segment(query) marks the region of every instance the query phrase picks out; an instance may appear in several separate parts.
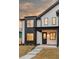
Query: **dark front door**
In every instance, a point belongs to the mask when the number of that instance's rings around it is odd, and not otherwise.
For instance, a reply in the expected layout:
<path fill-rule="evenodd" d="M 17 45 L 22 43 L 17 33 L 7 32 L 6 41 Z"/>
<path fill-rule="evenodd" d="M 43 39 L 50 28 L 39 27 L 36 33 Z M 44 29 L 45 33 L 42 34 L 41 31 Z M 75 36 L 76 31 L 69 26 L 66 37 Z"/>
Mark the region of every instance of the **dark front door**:
<path fill-rule="evenodd" d="M 43 44 L 47 44 L 47 32 L 42 32 L 42 42 Z"/>

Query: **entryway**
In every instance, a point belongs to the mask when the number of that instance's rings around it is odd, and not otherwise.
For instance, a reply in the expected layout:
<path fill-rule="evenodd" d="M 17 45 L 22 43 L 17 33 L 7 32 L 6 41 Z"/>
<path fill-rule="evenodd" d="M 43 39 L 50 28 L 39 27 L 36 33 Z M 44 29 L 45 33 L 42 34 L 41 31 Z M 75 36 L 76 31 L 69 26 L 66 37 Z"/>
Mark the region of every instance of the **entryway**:
<path fill-rule="evenodd" d="M 57 31 L 55 30 L 42 30 L 42 44 L 47 44 L 52 45 L 52 44 L 56 45 L 57 43 L 56 39 L 57 41 Z"/>

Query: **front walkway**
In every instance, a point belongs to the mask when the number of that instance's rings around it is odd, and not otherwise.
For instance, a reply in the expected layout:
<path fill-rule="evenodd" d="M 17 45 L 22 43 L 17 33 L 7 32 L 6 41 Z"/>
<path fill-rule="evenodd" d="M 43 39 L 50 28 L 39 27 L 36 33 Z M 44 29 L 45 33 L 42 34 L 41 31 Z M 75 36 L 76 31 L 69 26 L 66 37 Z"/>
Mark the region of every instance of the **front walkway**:
<path fill-rule="evenodd" d="M 22 59 L 31 59 L 37 55 L 43 48 L 56 48 L 56 46 L 43 45 L 37 45 L 39 46 L 35 46 L 37 47 L 30 52 L 25 55 L 25 56 L 19 58 Z"/>

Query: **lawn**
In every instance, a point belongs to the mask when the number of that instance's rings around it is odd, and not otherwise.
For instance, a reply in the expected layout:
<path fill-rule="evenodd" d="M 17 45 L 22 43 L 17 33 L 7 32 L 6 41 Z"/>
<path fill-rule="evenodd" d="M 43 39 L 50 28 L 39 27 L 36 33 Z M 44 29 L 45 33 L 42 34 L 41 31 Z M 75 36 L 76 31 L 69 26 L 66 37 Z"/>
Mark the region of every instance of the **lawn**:
<path fill-rule="evenodd" d="M 33 58 L 31 59 L 59 59 L 59 49 L 57 48 L 45 48 Z"/>
<path fill-rule="evenodd" d="M 19 57 L 21 57 L 25 55 L 34 48 L 34 46 L 26 45 L 20 45 L 19 48 Z"/>

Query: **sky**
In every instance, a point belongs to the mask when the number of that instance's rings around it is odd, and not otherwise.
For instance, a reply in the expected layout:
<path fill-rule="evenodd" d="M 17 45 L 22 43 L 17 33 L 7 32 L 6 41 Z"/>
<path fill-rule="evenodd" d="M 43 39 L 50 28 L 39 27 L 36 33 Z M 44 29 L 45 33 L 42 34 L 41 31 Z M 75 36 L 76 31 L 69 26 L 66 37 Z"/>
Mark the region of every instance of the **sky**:
<path fill-rule="evenodd" d="M 57 1 L 55 0 L 19 0 L 19 13 L 20 19 L 22 19 L 27 16 L 37 16 L 47 9 L 48 7 L 52 5 L 54 1 Z"/>

